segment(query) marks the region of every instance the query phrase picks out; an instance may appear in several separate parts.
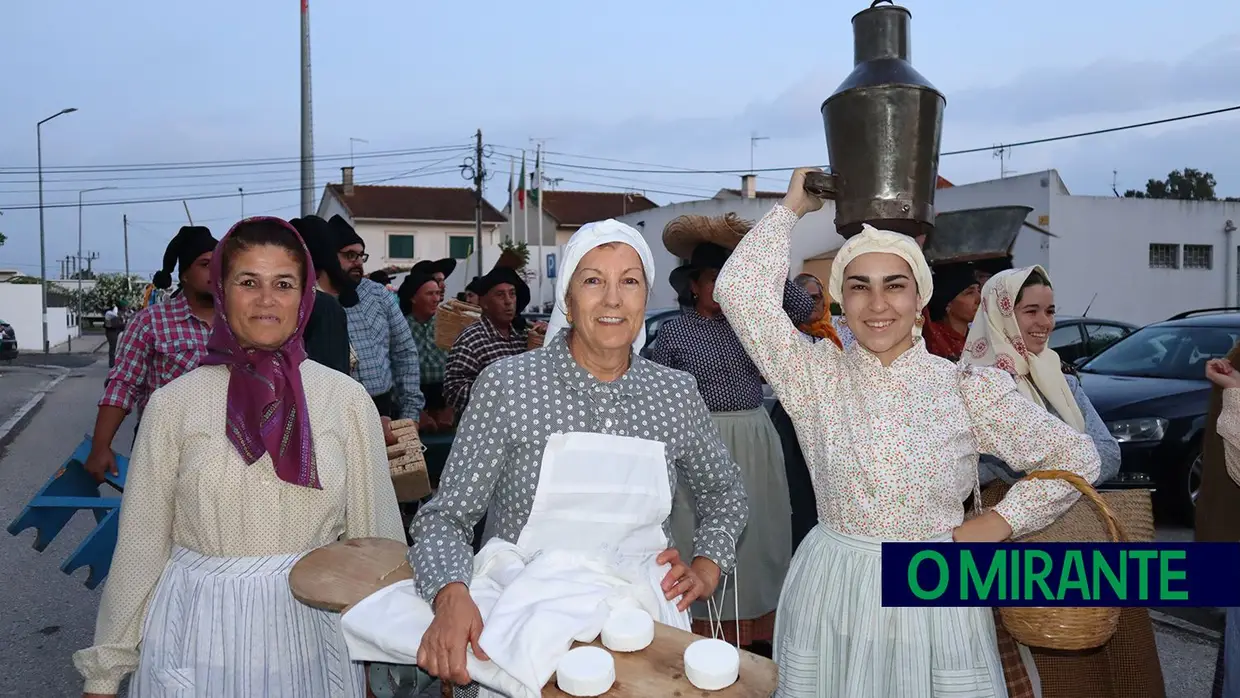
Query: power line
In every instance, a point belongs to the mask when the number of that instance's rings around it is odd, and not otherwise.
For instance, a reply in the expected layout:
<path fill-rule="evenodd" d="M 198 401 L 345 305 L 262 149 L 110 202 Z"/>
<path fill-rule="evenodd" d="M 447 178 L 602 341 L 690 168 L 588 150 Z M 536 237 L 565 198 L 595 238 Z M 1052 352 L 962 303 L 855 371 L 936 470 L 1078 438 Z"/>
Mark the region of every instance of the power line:
<path fill-rule="evenodd" d="M 93 207 L 166 203 L 173 203 L 183 201 L 194 201 L 213 200 L 238 197 L 238 193 L 233 191 L 226 193 L 178 196 L 158 198 L 123 200 L 93 201 L 82 204 L 83 207 Z M 399 179 L 433 176 L 459 171 L 457 167 L 426 172 L 424 167 L 381 179 L 358 184 L 378 184 Z M 248 192 L 247 196 L 255 196 L 301 192 L 301 186 Z M 79 205 L 75 202 L 44 204 L 43 209 L 74 208 Z M 27 205 L 6 206 L 5 211 L 33 210 L 38 209 L 38 204 L 25 204 Z M 451 157 L 444 160 L 457 158 L 455 154 Z"/>
<path fill-rule="evenodd" d="M 177 161 L 162 163 L 152 163 L 43 167 L 44 173 L 81 173 L 104 172 L 165 171 L 187 169 L 204 169 L 253 166 L 277 164 L 300 164 L 300 157 L 282 157 L 278 158 L 262 158 L 197 161 Z M 384 151 L 376 151 L 354 156 L 357 159 L 367 159 L 384 158 L 457 150 L 468 146 L 464 143 L 460 144 Z M 0 174 L 33 174 L 38 171 L 36 167 L 9 167 L 0 169 Z M 317 156 L 314 162 L 341 161 L 349 161 L 351 157 L 348 153 L 339 155 Z"/>
<path fill-rule="evenodd" d="M 1240 110 L 1240 105 L 1114 127 L 1093 130 L 1004 144 L 986 146 L 943 152 L 939 157 L 994 151 L 996 147 L 1008 148 L 1049 143 L 1123 131 L 1211 116 Z M 543 164 L 577 170 L 648 174 L 747 174 L 757 172 L 785 172 L 793 170 L 797 167 L 779 167 L 759 168 L 752 170 L 746 168 L 732 169 L 702 169 L 670 168 L 659 170 L 605 167 L 549 161 Z M 829 167 L 827 164 L 818 167 Z"/>

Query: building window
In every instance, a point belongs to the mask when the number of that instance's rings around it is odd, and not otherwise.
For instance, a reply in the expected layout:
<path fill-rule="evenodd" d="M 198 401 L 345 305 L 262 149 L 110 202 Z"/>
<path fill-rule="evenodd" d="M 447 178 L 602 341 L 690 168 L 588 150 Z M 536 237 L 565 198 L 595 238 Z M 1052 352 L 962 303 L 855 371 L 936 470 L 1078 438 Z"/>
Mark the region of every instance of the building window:
<path fill-rule="evenodd" d="M 471 256 L 475 241 L 473 237 L 469 236 L 449 236 L 449 257 L 455 260 L 463 260 L 467 259 Z"/>
<path fill-rule="evenodd" d="M 1199 269 L 1208 270 L 1212 269 L 1212 259 L 1213 245 L 1185 245 L 1183 265 L 1185 269 Z"/>
<path fill-rule="evenodd" d="M 390 259 L 415 259 L 415 236 L 410 234 L 388 234 L 387 239 L 388 248 L 386 256 Z"/>
<path fill-rule="evenodd" d="M 1149 247 L 1149 267 L 1157 269 L 1179 269 L 1179 245 L 1175 244 L 1153 243 Z"/>

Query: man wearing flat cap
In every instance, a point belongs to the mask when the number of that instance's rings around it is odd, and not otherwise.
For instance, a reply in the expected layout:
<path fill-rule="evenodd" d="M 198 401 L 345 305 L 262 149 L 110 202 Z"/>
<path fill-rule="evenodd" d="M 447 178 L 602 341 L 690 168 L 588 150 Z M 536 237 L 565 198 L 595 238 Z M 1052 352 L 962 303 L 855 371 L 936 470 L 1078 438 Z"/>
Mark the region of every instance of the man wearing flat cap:
<path fill-rule="evenodd" d="M 486 367 L 503 358 L 520 354 L 527 350 L 527 332 L 526 321 L 519 311 L 529 305 L 530 291 L 527 284 L 513 268 L 497 265 L 491 271 L 471 282 L 470 288 L 477 296 L 482 312 L 481 319 L 463 330 L 453 345 L 446 364 L 443 391 L 448 404 L 459 414 L 463 414 L 469 400 L 473 383 Z"/>
<path fill-rule="evenodd" d="M 174 269 L 178 272 L 179 287 L 174 295 L 163 302 L 149 306 L 135 315 L 119 338 L 115 363 L 109 371 L 103 396 L 99 402 L 91 450 L 84 467 L 100 481 L 106 473 L 118 473 L 111 446 L 117 431 L 127 415 L 136 408 L 140 419 L 150 395 L 157 389 L 196 367 L 204 353 L 215 312 L 209 269 L 212 254 L 218 242 L 206 227 L 187 226 L 182 228 L 166 248 L 161 269 L 153 279 L 158 289 L 171 289 Z"/>
<path fill-rule="evenodd" d="M 327 265 L 335 255 L 337 262 L 318 275 L 318 288 L 339 298 L 347 316 L 348 336 L 354 361 L 351 374 L 367 389 L 384 421 L 385 435 L 390 443 L 394 441 L 389 425 L 391 420 L 403 419 L 421 420 L 425 400 L 420 389 L 419 362 L 417 348 L 409 328 L 391 292 L 385 287 L 365 277 L 363 265 L 368 258 L 364 251 L 364 242 L 348 222 L 337 214 L 323 225 L 315 224 L 307 243 L 317 267 L 320 259 Z"/>

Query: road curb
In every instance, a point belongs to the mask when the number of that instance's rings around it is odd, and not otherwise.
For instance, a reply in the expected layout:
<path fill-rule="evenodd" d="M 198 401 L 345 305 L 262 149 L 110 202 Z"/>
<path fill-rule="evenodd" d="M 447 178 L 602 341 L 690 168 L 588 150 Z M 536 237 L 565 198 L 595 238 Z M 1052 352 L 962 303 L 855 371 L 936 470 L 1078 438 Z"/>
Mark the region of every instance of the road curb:
<path fill-rule="evenodd" d="M 1221 642 L 1222 634 L 1212 629 L 1155 610 L 1150 608 L 1149 613 L 1152 622 L 1159 625 L 1192 635 L 1213 644 Z"/>
<path fill-rule="evenodd" d="M 32 418 L 47 394 L 69 376 L 71 371 L 62 367 L 53 367 L 49 366 L 45 368 L 58 370 L 61 374 L 41 385 L 32 398 L 15 412 L 12 417 L 0 425 L 0 449 L 4 448 L 16 437 L 22 427 Z"/>

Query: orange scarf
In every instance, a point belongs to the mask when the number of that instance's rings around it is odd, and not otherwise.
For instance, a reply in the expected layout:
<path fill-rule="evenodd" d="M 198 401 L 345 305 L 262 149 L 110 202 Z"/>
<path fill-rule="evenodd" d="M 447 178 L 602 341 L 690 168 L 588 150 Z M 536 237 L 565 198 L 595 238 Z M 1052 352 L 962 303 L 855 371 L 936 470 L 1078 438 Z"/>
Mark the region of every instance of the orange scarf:
<path fill-rule="evenodd" d="M 813 324 L 801 327 L 802 331 L 811 336 L 832 341 L 838 347 L 842 349 L 842 343 L 833 325 L 831 316 L 827 315 Z"/>

